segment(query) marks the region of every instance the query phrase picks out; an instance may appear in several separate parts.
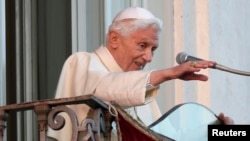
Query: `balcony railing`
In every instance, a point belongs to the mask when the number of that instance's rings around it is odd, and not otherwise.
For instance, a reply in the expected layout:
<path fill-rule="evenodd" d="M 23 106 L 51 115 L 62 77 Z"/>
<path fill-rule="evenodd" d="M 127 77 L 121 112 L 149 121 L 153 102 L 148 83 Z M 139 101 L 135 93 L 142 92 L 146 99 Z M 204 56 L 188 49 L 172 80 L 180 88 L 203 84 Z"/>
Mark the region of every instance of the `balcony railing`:
<path fill-rule="evenodd" d="M 103 102 L 92 95 L 87 95 L 83 96 L 69 98 L 53 99 L 37 101 L 21 103 L 19 104 L 12 104 L 0 107 L 0 141 L 4 141 L 4 131 L 7 127 L 8 113 L 11 112 L 15 112 L 31 110 L 35 112 L 38 124 L 39 130 L 39 141 L 47 141 L 47 131 L 48 127 L 49 127 L 55 130 L 59 130 L 63 128 L 64 124 L 64 120 L 57 115 L 62 112 L 67 113 L 71 120 L 72 124 L 72 134 L 71 141 L 77 141 L 78 136 L 78 132 L 82 131 L 86 131 L 88 136 L 91 138 L 87 140 L 99 141 L 102 137 L 103 138 L 108 141 L 110 141 L 111 134 L 111 124 L 113 117 L 108 111 L 108 106 Z M 83 125 L 79 125 L 76 115 L 67 105 L 71 105 L 74 104 L 87 104 L 91 109 L 90 111 L 91 115 L 83 121 Z M 55 125 L 55 121 L 57 121 Z"/>
<path fill-rule="evenodd" d="M 78 139 L 79 132 L 83 132 L 87 134 L 85 134 L 84 140 L 89 141 L 98 141 L 102 140 L 107 141 L 111 141 L 111 132 L 112 128 L 111 124 L 114 120 L 119 128 L 117 130 L 117 135 L 118 135 L 116 140 L 121 141 L 125 140 L 134 141 L 140 140 L 155 141 L 174 141 L 169 138 L 158 134 L 144 126 L 140 123 L 135 120 L 121 108 L 121 107 L 114 103 L 112 105 L 108 105 L 94 96 L 92 95 L 86 95 L 82 96 L 68 98 L 52 99 L 21 103 L 17 104 L 12 104 L 4 106 L 0 106 L 0 141 L 4 141 L 4 131 L 7 127 L 8 114 L 11 112 L 20 112 L 29 110 L 33 110 L 36 115 L 39 130 L 38 141 L 48 141 L 47 133 L 48 127 L 54 130 L 59 130 L 63 128 L 65 124 L 65 119 L 59 114 L 63 112 L 67 114 L 70 118 L 72 125 L 72 130 L 71 141 L 77 141 Z M 90 110 L 86 119 L 79 125 L 77 116 L 74 111 L 67 106 L 75 104 L 85 104 L 89 106 Z"/>

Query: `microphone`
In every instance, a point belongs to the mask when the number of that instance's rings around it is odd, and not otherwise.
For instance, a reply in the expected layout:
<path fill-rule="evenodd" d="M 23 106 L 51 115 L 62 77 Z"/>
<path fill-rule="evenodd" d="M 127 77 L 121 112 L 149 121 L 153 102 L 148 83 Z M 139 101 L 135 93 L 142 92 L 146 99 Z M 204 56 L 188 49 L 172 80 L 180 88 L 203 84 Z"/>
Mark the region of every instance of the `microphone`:
<path fill-rule="evenodd" d="M 200 61 L 204 60 L 196 57 L 191 56 L 184 52 L 181 52 L 177 54 L 176 59 L 177 63 L 180 64 L 184 63 L 188 61 Z M 250 72 L 242 71 L 230 68 L 219 64 L 216 64 L 211 68 L 216 69 L 232 73 L 241 75 L 250 76 Z"/>
<path fill-rule="evenodd" d="M 198 58 L 191 56 L 184 52 L 179 52 L 181 53 L 177 54 L 176 59 L 177 63 L 180 64 L 184 63 L 188 61 L 202 61 L 203 59 Z"/>

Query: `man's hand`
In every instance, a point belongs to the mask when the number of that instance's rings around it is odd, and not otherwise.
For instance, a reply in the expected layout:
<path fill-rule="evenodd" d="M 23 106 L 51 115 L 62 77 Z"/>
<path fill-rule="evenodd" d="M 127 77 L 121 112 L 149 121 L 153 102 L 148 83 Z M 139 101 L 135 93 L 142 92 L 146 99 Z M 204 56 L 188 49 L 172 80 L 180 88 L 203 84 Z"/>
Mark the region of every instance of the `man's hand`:
<path fill-rule="evenodd" d="M 223 123 L 225 125 L 230 125 L 234 124 L 233 118 L 232 120 L 230 117 L 226 116 L 225 117 L 223 113 L 221 113 L 219 114 L 219 118 Z"/>

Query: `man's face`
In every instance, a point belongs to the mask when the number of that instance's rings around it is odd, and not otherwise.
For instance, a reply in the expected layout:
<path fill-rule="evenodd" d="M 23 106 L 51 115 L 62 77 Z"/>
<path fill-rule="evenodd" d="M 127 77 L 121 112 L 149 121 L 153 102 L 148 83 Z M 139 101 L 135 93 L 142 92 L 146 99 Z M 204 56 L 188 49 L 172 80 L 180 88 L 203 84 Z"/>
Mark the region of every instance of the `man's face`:
<path fill-rule="evenodd" d="M 120 66 L 124 71 L 130 71 L 139 70 L 143 69 L 146 64 L 152 61 L 152 58 L 155 50 L 157 49 L 158 45 L 158 32 L 151 28 L 147 28 L 149 29 L 138 30 L 134 32 L 127 37 L 125 37 L 119 36 L 118 46 L 117 49 L 115 57 L 116 60 Z"/>

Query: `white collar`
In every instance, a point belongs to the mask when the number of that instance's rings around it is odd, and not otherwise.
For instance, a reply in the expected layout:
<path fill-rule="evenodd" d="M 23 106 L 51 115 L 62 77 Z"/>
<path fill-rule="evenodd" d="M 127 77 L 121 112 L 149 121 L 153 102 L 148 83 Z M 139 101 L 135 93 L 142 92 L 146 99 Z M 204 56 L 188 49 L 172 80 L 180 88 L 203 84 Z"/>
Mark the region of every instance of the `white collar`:
<path fill-rule="evenodd" d="M 111 72 L 123 72 L 122 68 L 119 66 L 109 51 L 106 47 L 102 46 L 100 47 L 93 52 L 98 56 L 98 57 L 107 69 Z"/>

